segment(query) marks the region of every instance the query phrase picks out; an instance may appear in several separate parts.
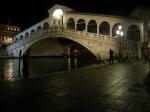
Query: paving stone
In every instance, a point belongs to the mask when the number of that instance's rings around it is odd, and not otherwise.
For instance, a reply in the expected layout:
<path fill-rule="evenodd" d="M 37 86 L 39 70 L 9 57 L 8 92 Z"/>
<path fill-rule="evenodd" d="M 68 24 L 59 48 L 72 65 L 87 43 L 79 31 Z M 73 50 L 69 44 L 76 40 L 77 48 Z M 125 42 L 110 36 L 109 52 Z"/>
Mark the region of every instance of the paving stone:
<path fill-rule="evenodd" d="M 12 82 L 0 84 L 0 107 L 3 112 L 11 112 L 9 111 L 22 112 L 32 111 L 39 112 L 81 112 L 79 111 L 88 112 L 146 112 L 150 112 L 150 97 L 149 99 L 150 92 L 145 86 L 140 83 L 144 74 L 148 72 L 146 68 L 147 65 L 140 62 L 140 61 L 136 63 L 117 63 L 111 66 L 107 65 L 93 67 L 65 72 L 60 73 L 53 75 L 42 77 L 27 80 L 23 80 Z"/>

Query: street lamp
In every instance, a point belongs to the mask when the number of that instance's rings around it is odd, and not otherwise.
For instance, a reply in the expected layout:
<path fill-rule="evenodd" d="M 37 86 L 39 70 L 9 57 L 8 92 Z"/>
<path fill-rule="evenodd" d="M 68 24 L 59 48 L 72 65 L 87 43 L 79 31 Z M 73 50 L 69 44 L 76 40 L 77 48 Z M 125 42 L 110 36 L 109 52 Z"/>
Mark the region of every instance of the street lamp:
<path fill-rule="evenodd" d="M 121 61 L 122 55 L 121 51 L 122 49 L 121 50 L 122 44 L 121 46 L 122 40 L 122 38 L 124 34 L 122 30 L 122 26 L 120 25 L 119 25 L 117 30 L 116 33 L 119 39 L 119 61 Z"/>

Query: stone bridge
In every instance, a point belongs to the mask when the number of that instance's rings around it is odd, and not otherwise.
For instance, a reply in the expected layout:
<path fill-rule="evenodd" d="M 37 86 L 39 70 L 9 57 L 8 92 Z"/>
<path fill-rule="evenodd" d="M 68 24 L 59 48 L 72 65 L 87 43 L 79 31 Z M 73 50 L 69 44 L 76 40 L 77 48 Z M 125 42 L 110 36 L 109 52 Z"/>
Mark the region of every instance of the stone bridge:
<path fill-rule="evenodd" d="M 7 47 L 8 56 L 9 55 L 13 56 L 18 58 L 19 54 L 20 49 L 21 50 L 23 55 L 26 51 L 28 49 L 34 44 L 39 41 L 48 38 L 55 39 L 60 37 L 66 39 L 68 39 L 80 44 L 80 45 L 84 47 L 88 50 L 99 59 L 104 59 L 108 58 L 110 48 L 114 50 L 117 55 L 121 51 L 122 55 L 124 56 L 127 54 L 137 55 L 139 58 L 141 55 L 141 48 L 143 40 L 143 23 L 141 20 L 133 18 L 122 17 L 116 16 L 83 13 L 74 12 L 74 10 L 70 8 L 63 6 L 59 5 L 55 5 L 48 11 L 49 13 L 49 17 L 34 25 L 22 32 L 15 36 L 15 43 Z M 63 52 L 59 52 L 61 53 L 56 53 L 59 55 Z"/>

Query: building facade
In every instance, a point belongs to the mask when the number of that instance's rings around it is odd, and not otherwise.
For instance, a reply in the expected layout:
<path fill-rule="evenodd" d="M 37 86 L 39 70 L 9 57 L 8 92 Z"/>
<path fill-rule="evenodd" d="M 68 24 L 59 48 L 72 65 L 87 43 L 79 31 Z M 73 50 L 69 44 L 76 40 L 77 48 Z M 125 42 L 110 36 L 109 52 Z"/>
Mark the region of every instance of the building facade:
<path fill-rule="evenodd" d="M 21 28 L 17 26 L 5 25 L 0 24 L 0 45 L 9 45 L 13 43 L 14 41 L 14 39 L 15 35 L 19 33 L 20 31 L 21 33 Z"/>
<path fill-rule="evenodd" d="M 142 8 L 138 7 L 136 8 L 131 12 L 130 16 L 142 19 L 144 24 L 143 23 L 144 33 L 144 42 L 149 41 L 150 41 L 150 9 L 146 8 Z"/>
<path fill-rule="evenodd" d="M 141 49 L 143 42 L 143 21 L 140 19 L 135 18 L 131 17 L 123 17 L 111 15 L 96 14 L 90 13 L 75 12 L 74 10 L 68 7 L 56 4 L 56 5 L 52 7 L 48 10 L 49 15 L 50 16 L 45 19 L 41 21 L 20 33 L 15 36 L 15 44 L 12 45 L 7 48 L 8 54 L 18 57 L 19 56 L 19 52 L 22 51 L 22 54 L 26 52 L 32 45 L 39 41 L 46 38 L 55 39 L 59 38 L 59 37 L 68 39 L 80 44 L 81 45 L 90 51 L 94 55 L 99 59 L 107 59 L 109 56 L 109 52 L 110 48 L 113 49 L 116 54 L 122 54 L 123 56 L 130 55 L 135 55 L 139 57 L 140 59 L 141 55 Z M 60 55 L 63 53 L 63 50 L 58 49 L 57 51 L 53 51 L 51 55 L 55 54 Z M 58 46 L 55 47 L 58 48 Z"/>

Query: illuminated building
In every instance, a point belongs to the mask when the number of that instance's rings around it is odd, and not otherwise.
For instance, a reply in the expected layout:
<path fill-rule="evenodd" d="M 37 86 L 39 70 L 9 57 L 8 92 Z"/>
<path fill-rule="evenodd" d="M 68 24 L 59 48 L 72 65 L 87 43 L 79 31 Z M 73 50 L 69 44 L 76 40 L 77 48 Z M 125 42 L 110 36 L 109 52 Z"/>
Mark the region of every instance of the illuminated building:
<path fill-rule="evenodd" d="M 150 41 L 150 8 L 138 7 L 137 7 L 131 12 L 130 16 L 142 19 L 144 23 L 143 27 L 144 31 L 144 41 Z"/>
<path fill-rule="evenodd" d="M 9 45 L 13 43 L 14 41 L 14 36 L 21 31 L 21 28 L 17 26 L 5 25 L 0 24 L 0 45 Z"/>

